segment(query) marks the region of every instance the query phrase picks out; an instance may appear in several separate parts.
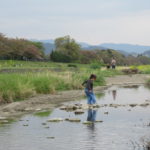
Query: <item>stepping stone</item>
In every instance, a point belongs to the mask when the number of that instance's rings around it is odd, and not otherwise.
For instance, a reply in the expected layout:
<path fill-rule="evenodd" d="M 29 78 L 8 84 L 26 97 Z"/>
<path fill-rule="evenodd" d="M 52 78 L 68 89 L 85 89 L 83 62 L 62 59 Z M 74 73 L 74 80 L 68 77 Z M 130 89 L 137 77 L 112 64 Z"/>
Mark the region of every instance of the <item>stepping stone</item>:
<path fill-rule="evenodd" d="M 47 139 L 55 139 L 55 137 L 47 137 Z"/>
<path fill-rule="evenodd" d="M 129 104 L 129 106 L 133 107 L 137 106 L 137 104 Z"/>
<path fill-rule="evenodd" d="M 24 124 L 23 126 L 30 126 L 28 124 Z"/>
<path fill-rule="evenodd" d="M 95 123 L 103 123 L 103 121 L 101 120 L 96 120 Z"/>
<path fill-rule="evenodd" d="M 82 109 L 80 110 L 76 110 L 74 113 L 77 115 L 83 114 L 84 112 Z"/>
<path fill-rule="evenodd" d="M 110 112 L 105 112 L 103 113 L 108 115 L 109 113 Z"/>
<path fill-rule="evenodd" d="M 84 123 L 83 121 L 83 124 L 88 125 L 90 125 L 94 123 L 94 122 L 89 121 L 85 121 Z"/>
<path fill-rule="evenodd" d="M 73 119 L 69 118 L 67 118 L 64 120 L 71 122 L 81 122 L 81 120 L 77 118 L 71 118 Z"/>
<path fill-rule="evenodd" d="M 48 125 L 46 123 L 42 123 L 42 125 Z"/>
<path fill-rule="evenodd" d="M 61 118 L 55 118 L 47 120 L 47 122 L 60 122 L 64 120 Z"/>

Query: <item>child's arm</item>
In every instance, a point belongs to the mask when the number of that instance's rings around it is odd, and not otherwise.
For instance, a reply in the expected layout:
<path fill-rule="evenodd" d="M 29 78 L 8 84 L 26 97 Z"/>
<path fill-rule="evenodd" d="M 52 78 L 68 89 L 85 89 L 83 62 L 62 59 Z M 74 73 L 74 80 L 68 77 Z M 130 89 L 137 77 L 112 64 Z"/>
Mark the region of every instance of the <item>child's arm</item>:
<path fill-rule="evenodd" d="M 88 81 L 84 81 L 82 84 L 83 87 L 87 82 Z"/>

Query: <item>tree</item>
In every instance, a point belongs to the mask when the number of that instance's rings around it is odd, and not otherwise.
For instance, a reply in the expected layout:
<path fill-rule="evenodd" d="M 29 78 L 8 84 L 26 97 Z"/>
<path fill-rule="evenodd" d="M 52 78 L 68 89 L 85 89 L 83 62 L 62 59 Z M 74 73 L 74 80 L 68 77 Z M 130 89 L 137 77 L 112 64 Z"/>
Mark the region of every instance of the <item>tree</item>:
<path fill-rule="evenodd" d="M 51 59 L 54 61 L 63 62 L 74 62 L 79 60 L 80 52 L 80 45 L 75 42 L 75 40 L 70 38 L 70 36 L 63 36 L 65 37 L 60 37 L 55 40 L 55 48 L 56 48 L 51 55 Z"/>
<path fill-rule="evenodd" d="M 44 58 L 44 49 L 41 43 L 37 42 L 32 42 L 24 39 L 20 39 L 16 38 L 17 39 L 9 38 L 6 37 L 2 34 L 0 34 L 0 59 L 11 59 L 24 60 L 24 58 L 27 60 L 40 60 Z"/>

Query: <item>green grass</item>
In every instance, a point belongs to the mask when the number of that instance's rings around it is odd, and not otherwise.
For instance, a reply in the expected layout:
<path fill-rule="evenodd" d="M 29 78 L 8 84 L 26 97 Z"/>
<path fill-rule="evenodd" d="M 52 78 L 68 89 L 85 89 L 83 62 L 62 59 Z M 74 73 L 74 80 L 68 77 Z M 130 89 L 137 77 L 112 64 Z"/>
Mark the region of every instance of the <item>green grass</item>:
<path fill-rule="evenodd" d="M 51 111 L 46 111 L 42 112 L 38 112 L 34 114 L 35 116 L 40 117 L 46 117 L 51 116 L 49 115 L 53 112 Z"/>
<path fill-rule="evenodd" d="M 142 72 L 140 73 L 146 74 L 150 74 L 150 65 L 142 65 L 138 66 L 132 66 L 132 68 L 136 68 L 140 70 Z"/>
<path fill-rule="evenodd" d="M 17 69 L 19 69 L 23 67 L 29 67 L 35 66 L 32 68 L 36 67 L 40 67 L 44 66 L 44 68 L 46 63 L 49 66 L 54 66 L 59 68 L 63 67 L 66 69 L 58 72 L 56 71 L 50 71 L 44 70 L 40 72 L 31 72 L 31 71 L 16 73 L 1 73 L 0 76 L 0 102 L 10 102 L 23 100 L 36 95 L 39 94 L 52 94 L 57 92 L 58 91 L 68 90 L 79 89 L 83 89 L 82 85 L 83 81 L 87 80 L 89 78 L 90 74 L 95 74 L 97 75 L 97 79 L 95 83 L 94 82 L 95 86 L 100 86 L 105 85 L 105 77 L 108 77 L 121 74 L 121 71 L 115 70 L 109 70 L 91 69 L 90 66 L 91 65 L 73 64 L 76 65 L 78 69 L 72 70 L 69 69 L 68 64 L 55 63 L 45 62 L 34 62 L 12 61 L 0 61 L 3 69 L 5 63 L 5 67 L 10 65 L 10 66 L 15 63 L 21 63 L 24 65 Z M 15 68 L 12 65 L 12 69 Z"/>
<path fill-rule="evenodd" d="M 0 120 L 0 127 L 2 127 L 8 124 L 14 123 L 16 120 L 10 118 L 5 120 Z M 6 121 L 8 122 L 5 122 Z"/>
<path fill-rule="evenodd" d="M 28 69 L 33 68 L 46 68 L 44 69 L 49 68 L 60 68 L 64 69 L 66 68 L 68 69 L 70 65 L 73 66 L 77 66 L 75 67 L 79 68 L 77 67 L 82 68 L 88 67 L 88 64 L 84 64 L 72 63 L 56 63 L 48 61 L 48 62 L 32 61 L 25 61 L 9 60 L 0 60 L 0 69 L 6 68 L 13 69 L 19 69 L 30 68 Z"/>

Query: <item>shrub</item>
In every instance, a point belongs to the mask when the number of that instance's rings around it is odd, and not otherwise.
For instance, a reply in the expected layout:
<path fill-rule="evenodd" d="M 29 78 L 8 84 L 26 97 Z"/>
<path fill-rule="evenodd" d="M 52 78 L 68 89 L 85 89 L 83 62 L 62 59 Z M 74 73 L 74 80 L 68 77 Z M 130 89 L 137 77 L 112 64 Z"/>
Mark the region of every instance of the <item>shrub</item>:
<path fill-rule="evenodd" d="M 77 65 L 73 64 L 68 64 L 68 68 L 69 67 L 77 68 Z"/>
<path fill-rule="evenodd" d="M 101 69 L 101 64 L 99 63 L 92 63 L 90 66 L 91 69 Z"/>

